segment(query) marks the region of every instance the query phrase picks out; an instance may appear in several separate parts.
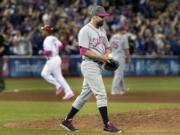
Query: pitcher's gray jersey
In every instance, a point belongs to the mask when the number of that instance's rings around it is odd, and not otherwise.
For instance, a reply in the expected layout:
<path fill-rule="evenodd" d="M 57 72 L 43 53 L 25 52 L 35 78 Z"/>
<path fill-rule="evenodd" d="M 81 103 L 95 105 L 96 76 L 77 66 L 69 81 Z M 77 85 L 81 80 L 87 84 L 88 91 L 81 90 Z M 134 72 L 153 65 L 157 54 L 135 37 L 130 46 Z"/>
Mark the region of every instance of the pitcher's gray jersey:
<path fill-rule="evenodd" d="M 126 35 L 115 34 L 115 36 L 114 34 L 110 40 L 110 42 L 112 49 L 113 57 L 116 59 L 122 58 L 126 58 L 125 57 L 124 49 L 128 49 L 129 47 L 128 40 L 128 36 Z"/>
<path fill-rule="evenodd" d="M 99 28 L 100 29 L 95 28 L 92 24 L 89 23 L 83 27 L 80 31 L 78 35 L 79 46 L 85 48 L 87 48 L 99 54 L 105 54 L 105 48 L 111 47 L 110 46 L 109 41 L 108 41 L 105 30 L 104 31 L 103 27 Z M 83 59 L 90 59 L 88 58 L 84 56 L 83 55 Z"/>
<path fill-rule="evenodd" d="M 97 105 L 98 107 L 102 107 L 107 106 L 107 95 L 105 89 L 105 88 L 102 77 L 101 72 L 102 69 L 100 64 L 94 60 L 83 55 L 83 60 L 81 64 L 81 71 L 84 78 L 82 91 L 80 95 L 77 97 L 73 104 L 73 107 L 77 108 L 75 109 L 80 109 L 90 97 L 94 94 L 96 97 L 97 101 Z M 107 38 L 105 30 L 102 28 L 97 29 L 92 25 L 89 23 L 83 27 L 80 31 L 78 35 L 79 46 L 85 48 L 86 48 L 101 55 L 105 54 L 105 49 L 110 47 L 110 45 Z"/>

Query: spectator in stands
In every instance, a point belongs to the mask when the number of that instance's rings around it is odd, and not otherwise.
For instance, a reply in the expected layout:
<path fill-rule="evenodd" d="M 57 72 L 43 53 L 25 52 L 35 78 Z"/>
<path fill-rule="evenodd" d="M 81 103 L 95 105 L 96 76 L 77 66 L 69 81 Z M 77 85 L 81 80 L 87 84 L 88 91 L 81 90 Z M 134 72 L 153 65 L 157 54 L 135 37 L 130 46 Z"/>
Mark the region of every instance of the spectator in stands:
<path fill-rule="evenodd" d="M 53 26 L 57 35 L 64 35 L 60 39 L 63 43 L 68 49 L 64 48 L 63 54 L 71 55 L 71 52 L 74 54 L 74 51 L 70 51 L 69 52 L 69 48 L 74 48 L 77 39 L 76 35 L 80 28 L 89 21 L 88 13 L 86 9 L 91 5 L 96 4 L 100 4 L 106 8 L 111 14 L 111 17 L 107 19 L 107 24 L 105 25 L 107 30 L 107 36 L 111 37 L 113 33 L 117 26 L 121 26 L 126 24 L 130 32 L 137 35 L 136 43 L 137 43 L 134 55 L 149 55 L 153 54 L 160 55 L 177 55 L 177 53 L 173 53 L 172 39 L 167 36 L 173 35 L 173 42 L 177 42 L 178 38 L 180 34 L 180 15 L 179 11 L 180 7 L 180 3 L 179 0 L 163 0 L 163 2 L 160 0 L 122 0 L 124 1 L 116 0 L 110 0 L 112 1 L 102 0 L 95 1 L 93 0 L 77 0 L 75 1 L 71 0 L 67 1 L 59 0 L 55 1 L 47 0 L 30 1 L 24 0 L 18 1 L 14 1 L 2 1 L 0 4 L 0 20 L 1 18 L 0 26 L 3 31 L 4 35 L 7 39 L 11 39 L 11 33 L 16 30 L 19 29 L 23 36 L 31 37 L 27 39 L 32 39 L 31 42 L 33 44 L 33 55 L 37 55 L 37 49 L 34 45 L 40 42 L 42 42 L 41 35 L 33 33 L 43 24 L 49 24 Z M 10 51 L 5 54 L 11 54 L 11 46 L 8 47 Z M 34 32 L 30 34 L 23 35 L 28 31 Z M 145 35 L 148 33 L 152 33 L 147 36 Z M 157 35 L 162 34 L 161 38 Z M 11 40 L 9 40 L 9 45 L 11 44 Z M 38 40 L 40 41 L 35 41 L 34 39 Z M 27 55 L 26 53 L 22 55 Z"/>
<path fill-rule="evenodd" d="M 39 51 L 43 49 L 42 45 L 44 40 L 44 38 L 40 31 L 37 29 L 33 31 L 35 32 L 32 33 L 31 41 L 32 43 L 33 55 L 39 55 Z"/>
<path fill-rule="evenodd" d="M 13 50 L 13 54 L 18 55 L 32 55 L 32 45 L 30 41 L 30 37 L 28 35 L 31 33 L 24 33 L 24 35 L 22 35 L 20 30 L 16 30 L 12 38 Z"/>

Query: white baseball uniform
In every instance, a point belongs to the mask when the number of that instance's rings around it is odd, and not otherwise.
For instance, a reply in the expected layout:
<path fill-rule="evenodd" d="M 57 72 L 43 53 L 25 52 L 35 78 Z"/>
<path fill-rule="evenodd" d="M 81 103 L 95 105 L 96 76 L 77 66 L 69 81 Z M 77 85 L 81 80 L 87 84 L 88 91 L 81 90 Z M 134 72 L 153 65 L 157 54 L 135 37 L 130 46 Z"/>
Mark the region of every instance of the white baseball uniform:
<path fill-rule="evenodd" d="M 125 35 L 116 34 L 111 37 L 110 42 L 111 45 L 113 58 L 119 62 L 119 66 L 117 70 L 116 69 L 114 77 L 113 79 L 111 93 L 113 94 L 120 93 L 124 93 L 122 92 L 127 90 L 126 89 L 124 82 L 124 76 L 125 60 L 126 56 L 124 50 L 125 49 L 129 49 L 128 38 L 128 37 L 129 36 Z"/>
<path fill-rule="evenodd" d="M 102 69 L 101 64 L 97 61 L 89 58 L 85 56 L 83 56 L 83 60 L 81 64 L 81 71 L 83 75 L 84 79 L 82 91 L 78 97 L 76 99 L 73 104 L 73 108 L 74 107 L 79 110 L 92 95 L 94 94 L 96 97 L 97 104 L 98 108 L 101 107 L 107 106 L 107 96 L 101 73 Z M 98 29 L 92 25 L 93 24 L 88 23 L 81 29 L 78 35 L 78 38 L 79 46 L 85 48 L 90 49 L 90 50 L 102 55 L 105 54 L 105 49 L 110 47 L 110 45 L 107 38 L 105 30 L 102 27 Z"/>
<path fill-rule="evenodd" d="M 62 44 L 55 36 L 51 35 L 50 35 L 46 37 L 43 43 L 43 50 L 46 51 L 51 51 L 51 55 L 49 56 L 45 56 L 47 57 L 47 61 L 41 73 L 41 76 L 50 83 L 54 84 L 56 86 L 56 90 L 57 89 L 62 87 L 64 90 L 65 94 L 73 93 L 70 87 L 66 81 L 62 74 L 61 65 L 62 61 L 60 56 L 59 55 L 59 49 Z"/>

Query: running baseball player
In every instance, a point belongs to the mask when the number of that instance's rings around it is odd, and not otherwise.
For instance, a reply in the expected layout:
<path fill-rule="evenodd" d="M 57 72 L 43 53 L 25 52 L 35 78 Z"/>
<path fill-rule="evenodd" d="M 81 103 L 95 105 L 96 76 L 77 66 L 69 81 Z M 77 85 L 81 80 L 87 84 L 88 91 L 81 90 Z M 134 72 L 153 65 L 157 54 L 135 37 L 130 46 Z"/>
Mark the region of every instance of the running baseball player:
<path fill-rule="evenodd" d="M 112 50 L 112 54 L 114 59 L 119 62 L 119 66 L 115 72 L 112 84 L 111 93 L 112 95 L 119 94 L 123 95 L 124 94 L 128 91 L 128 88 L 125 87 L 124 80 L 124 73 L 125 63 L 126 55 L 129 65 L 131 62 L 131 58 L 129 50 L 128 37 L 126 34 L 127 33 L 123 27 L 119 27 L 121 28 L 118 28 L 115 34 L 111 37 L 110 42 Z"/>
<path fill-rule="evenodd" d="M 78 97 L 76 99 L 72 105 L 72 107 L 66 118 L 61 122 L 60 126 L 65 129 L 69 131 L 79 131 L 72 125 L 72 120 L 75 115 L 83 106 L 89 98 L 93 95 L 95 95 L 96 99 L 97 106 L 98 108 L 104 124 L 104 131 L 109 132 L 117 132 L 121 134 L 122 130 L 117 128 L 109 121 L 107 107 L 107 96 L 106 92 L 101 73 L 102 67 L 101 67 L 104 62 L 109 62 L 110 58 L 108 56 L 109 53 L 111 53 L 110 45 L 107 38 L 105 30 L 103 29 L 104 17 L 109 16 L 109 14 L 105 11 L 104 7 L 96 5 L 91 8 L 91 18 L 90 22 L 83 27 L 80 31 L 78 35 L 78 40 L 80 48 L 80 53 L 82 56 L 81 70 L 84 78 L 82 91 Z"/>
<path fill-rule="evenodd" d="M 56 95 L 60 95 L 64 89 L 65 95 L 63 98 L 63 100 L 67 100 L 73 97 L 74 95 L 74 94 L 70 87 L 66 81 L 62 74 L 61 67 L 61 65 L 62 61 L 59 55 L 59 51 L 63 46 L 61 42 L 53 35 L 52 36 L 53 30 L 52 26 L 46 25 L 41 28 L 43 36 L 45 36 L 45 38 L 43 42 L 43 51 L 40 51 L 40 55 L 43 55 L 47 57 L 47 61 L 41 73 L 41 75 L 44 79 L 50 83 L 54 84 L 56 87 Z"/>

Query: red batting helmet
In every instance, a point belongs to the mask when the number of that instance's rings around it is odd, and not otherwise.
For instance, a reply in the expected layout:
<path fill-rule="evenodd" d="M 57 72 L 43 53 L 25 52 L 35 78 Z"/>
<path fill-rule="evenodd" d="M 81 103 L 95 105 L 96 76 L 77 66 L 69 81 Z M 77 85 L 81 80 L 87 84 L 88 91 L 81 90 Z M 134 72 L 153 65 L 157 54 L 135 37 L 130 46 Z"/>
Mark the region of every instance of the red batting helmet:
<path fill-rule="evenodd" d="M 49 33 L 52 33 L 53 32 L 53 28 L 49 25 L 43 25 L 45 26 L 41 27 L 41 30 L 43 30 Z"/>

